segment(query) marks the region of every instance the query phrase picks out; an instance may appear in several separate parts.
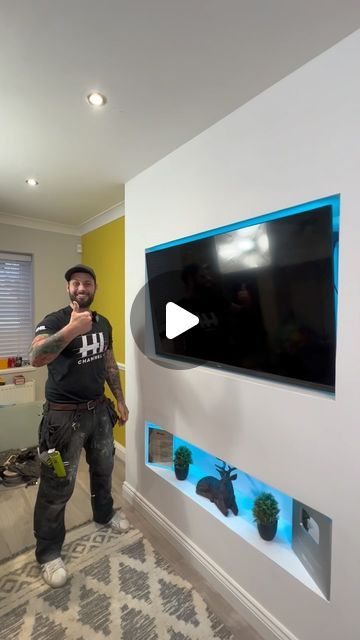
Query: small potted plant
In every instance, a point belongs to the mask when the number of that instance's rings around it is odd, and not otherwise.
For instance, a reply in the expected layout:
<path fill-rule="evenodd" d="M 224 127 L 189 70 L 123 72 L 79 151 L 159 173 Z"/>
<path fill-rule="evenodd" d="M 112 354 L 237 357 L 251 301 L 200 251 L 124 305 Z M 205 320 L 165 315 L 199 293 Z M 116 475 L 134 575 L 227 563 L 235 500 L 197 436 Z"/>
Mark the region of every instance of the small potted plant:
<path fill-rule="evenodd" d="M 279 514 L 280 511 L 278 503 L 273 494 L 266 492 L 261 492 L 254 501 L 252 512 L 257 525 L 260 536 L 265 540 L 270 541 L 274 538 L 276 534 Z"/>
<path fill-rule="evenodd" d="M 193 461 L 191 452 L 189 448 L 185 446 L 180 446 L 175 450 L 174 457 L 174 465 L 176 478 L 179 480 L 185 480 L 188 474 L 189 470 L 189 466 Z"/>

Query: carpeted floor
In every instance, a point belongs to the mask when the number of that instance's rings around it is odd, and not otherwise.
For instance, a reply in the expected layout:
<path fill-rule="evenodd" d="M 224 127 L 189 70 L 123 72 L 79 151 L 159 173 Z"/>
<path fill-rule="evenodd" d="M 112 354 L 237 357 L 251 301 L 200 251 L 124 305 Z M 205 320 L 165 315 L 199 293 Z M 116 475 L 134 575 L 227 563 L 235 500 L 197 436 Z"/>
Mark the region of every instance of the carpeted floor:
<path fill-rule="evenodd" d="M 50 589 L 42 580 L 39 567 L 34 560 L 33 550 L 29 550 L 0 565 L 0 638 L 8 640 L 93 640 L 97 639 L 140 640 L 233 640 L 233 635 L 208 607 L 202 598 L 187 581 L 180 577 L 158 553 L 137 529 L 132 529 L 126 534 L 116 535 L 107 527 L 98 528 L 92 523 L 69 532 L 63 551 L 63 558 L 70 575 L 67 585 L 60 589 Z"/>

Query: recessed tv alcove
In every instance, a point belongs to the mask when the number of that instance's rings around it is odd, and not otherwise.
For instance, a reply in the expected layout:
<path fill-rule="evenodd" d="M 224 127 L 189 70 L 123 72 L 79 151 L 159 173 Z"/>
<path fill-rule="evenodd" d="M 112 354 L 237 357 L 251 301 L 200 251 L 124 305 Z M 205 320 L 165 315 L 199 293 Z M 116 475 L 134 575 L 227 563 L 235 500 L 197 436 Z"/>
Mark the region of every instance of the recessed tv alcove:
<path fill-rule="evenodd" d="M 335 391 L 336 321 L 340 196 L 334 195 L 187 237 L 173 240 L 146 250 L 146 259 L 155 348 L 157 354 L 168 359 L 207 365 L 250 375 L 318 389 L 331 393 Z M 167 339 L 165 329 L 166 306 L 167 302 L 174 302 L 199 318 L 199 324 L 171 341 Z"/>

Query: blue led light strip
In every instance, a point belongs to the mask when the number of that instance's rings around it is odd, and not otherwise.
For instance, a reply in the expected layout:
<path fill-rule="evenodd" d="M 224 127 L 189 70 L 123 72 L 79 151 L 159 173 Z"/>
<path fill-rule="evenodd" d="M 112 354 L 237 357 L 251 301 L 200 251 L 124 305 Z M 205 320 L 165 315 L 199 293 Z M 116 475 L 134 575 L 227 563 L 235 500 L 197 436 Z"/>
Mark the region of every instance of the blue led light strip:
<path fill-rule="evenodd" d="M 177 239 L 166 243 L 147 248 L 144 252 L 149 253 L 159 251 L 167 248 L 192 242 L 201 239 L 211 237 L 224 233 L 251 226 L 277 219 L 298 214 L 307 211 L 320 207 L 328 205 L 332 205 L 333 217 L 333 232 L 339 232 L 339 222 L 340 194 L 331 196 L 299 205 L 239 222 L 209 230 L 196 234 Z"/>

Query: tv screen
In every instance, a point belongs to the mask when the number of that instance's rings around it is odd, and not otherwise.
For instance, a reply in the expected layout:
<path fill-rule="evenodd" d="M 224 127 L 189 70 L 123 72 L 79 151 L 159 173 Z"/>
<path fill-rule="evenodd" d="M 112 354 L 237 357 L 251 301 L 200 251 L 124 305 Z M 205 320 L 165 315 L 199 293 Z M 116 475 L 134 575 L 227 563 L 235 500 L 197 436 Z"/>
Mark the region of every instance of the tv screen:
<path fill-rule="evenodd" d="M 297 208 L 251 220 L 149 249 L 146 254 L 150 298 L 156 351 L 159 355 L 196 364 L 205 364 L 257 376 L 335 391 L 336 311 L 336 266 L 333 253 L 337 247 L 338 231 L 334 225 L 334 206 L 328 198 L 328 204 L 309 206 L 299 213 Z M 170 341 L 165 335 L 166 305 L 170 301 L 199 317 L 199 324 Z"/>

